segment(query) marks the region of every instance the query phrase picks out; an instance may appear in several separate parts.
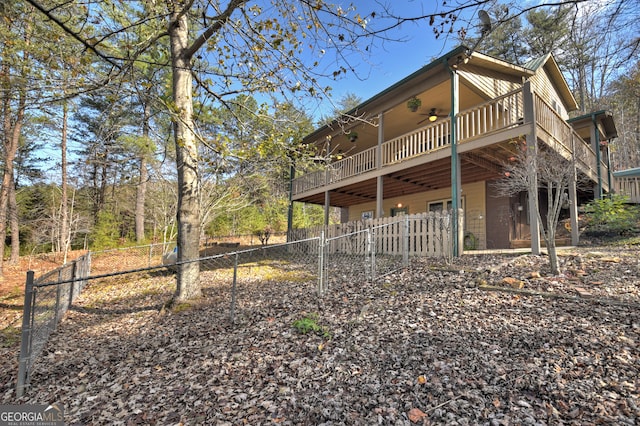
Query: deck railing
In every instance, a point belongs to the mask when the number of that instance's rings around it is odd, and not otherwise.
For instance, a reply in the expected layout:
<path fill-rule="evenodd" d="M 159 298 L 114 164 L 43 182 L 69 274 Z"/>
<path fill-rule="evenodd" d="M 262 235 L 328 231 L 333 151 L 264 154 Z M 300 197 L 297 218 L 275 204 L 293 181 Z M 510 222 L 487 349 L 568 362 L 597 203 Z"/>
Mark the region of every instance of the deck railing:
<path fill-rule="evenodd" d="M 457 121 L 458 143 L 463 143 L 466 141 L 498 131 L 522 124 L 524 120 L 524 114 L 523 91 L 519 89 L 496 98 L 467 110 L 460 112 L 457 116 Z"/>
<path fill-rule="evenodd" d="M 331 164 L 330 167 L 331 173 L 329 182 L 336 182 L 352 176 L 353 176 L 376 169 L 375 156 L 376 147 L 375 147 L 354 154 L 348 157 Z"/>
<path fill-rule="evenodd" d="M 497 98 L 461 112 L 456 116 L 458 143 L 461 144 L 483 136 L 515 127 L 524 123 L 524 101 L 523 90 L 519 89 L 508 93 Z M 597 164 L 595 152 L 555 110 L 552 106 L 535 93 L 534 102 L 536 114 L 536 125 L 548 136 L 547 141 L 568 160 L 574 152 L 579 167 L 593 178 L 597 173 Z M 381 156 L 380 165 L 384 167 L 437 151 L 450 145 L 451 119 L 445 119 L 428 125 L 385 142 L 380 147 Z M 376 146 L 327 165 L 326 170 L 312 172 L 293 179 L 293 195 L 315 189 L 375 170 L 378 166 Z M 600 161 L 600 176 L 607 176 L 608 172 L 606 164 Z M 603 177 L 603 185 L 608 185 Z"/>
<path fill-rule="evenodd" d="M 382 144 L 382 164 L 387 165 L 425 154 L 444 147 L 450 145 L 450 120 L 446 119 L 426 126 L 395 138 Z"/>
<path fill-rule="evenodd" d="M 616 194 L 627 196 L 629 198 L 629 202 L 638 204 L 640 201 L 640 177 L 616 177 L 614 181 L 614 189 Z"/>
<path fill-rule="evenodd" d="M 578 167 L 593 178 L 597 177 L 597 170 L 598 164 L 596 154 L 592 146 L 585 142 L 573 128 L 570 124 L 568 124 L 552 106 L 538 95 L 534 94 L 535 111 L 538 128 L 543 130 L 549 137 L 549 143 L 554 149 L 569 160 L 573 154 Z M 600 164 L 600 176 L 602 177 L 604 186 L 609 186 L 606 177 L 608 174 L 608 167 L 601 159 Z"/>

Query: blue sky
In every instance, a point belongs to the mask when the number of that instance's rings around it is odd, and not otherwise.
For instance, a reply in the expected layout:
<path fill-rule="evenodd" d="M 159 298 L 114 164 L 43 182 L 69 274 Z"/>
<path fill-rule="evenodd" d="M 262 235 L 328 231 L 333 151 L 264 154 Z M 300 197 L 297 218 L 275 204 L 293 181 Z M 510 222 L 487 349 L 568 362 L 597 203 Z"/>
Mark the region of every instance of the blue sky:
<path fill-rule="evenodd" d="M 332 98 L 338 102 L 345 94 L 353 93 L 359 96 L 363 101 L 368 99 L 398 81 L 460 44 L 455 36 L 435 38 L 432 28 L 426 20 L 404 23 L 387 35 L 397 41 L 378 41 L 373 48 L 369 57 L 359 59 L 351 64 L 357 69 L 359 75 L 349 73 L 338 81 L 327 81 L 326 84 L 332 87 Z M 396 15 L 412 17 L 434 12 L 434 0 L 396 0 L 390 3 Z M 329 115 L 333 108 L 330 101 L 324 101 L 315 109 L 307 111 L 313 116 Z M 371 0 L 355 0 L 354 3 L 363 16 L 378 6 Z M 477 31 L 461 19 L 457 23 L 468 27 L 468 34 L 474 37 Z M 469 15 L 473 15 L 477 11 L 470 11 Z M 471 20 L 473 26 L 473 16 Z"/>

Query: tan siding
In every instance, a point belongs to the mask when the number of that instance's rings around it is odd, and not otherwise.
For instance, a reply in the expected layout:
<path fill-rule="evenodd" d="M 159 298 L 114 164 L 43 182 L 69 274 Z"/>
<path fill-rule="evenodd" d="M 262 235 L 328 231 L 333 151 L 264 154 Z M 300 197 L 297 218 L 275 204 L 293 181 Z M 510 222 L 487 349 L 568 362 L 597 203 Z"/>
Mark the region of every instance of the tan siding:
<path fill-rule="evenodd" d="M 462 80 L 467 82 L 468 86 L 474 87 L 474 90 L 479 91 L 483 94 L 486 99 L 491 99 L 507 93 L 522 87 L 521 82 L 517 81 L 512 77 L 507 78 L 505 75 L 490 70 L 473 67 L 469 70 L 459 71 L 459 74 Z"/>
<path fill-rule="evenodd" d="M 485 202 L 486 198 L 485 193 L 485 182 L 477 182 L 462 186 L 462 195 L 464 200 L 465 216 L 465 231 L 472 232 L 478 241 L 478 248 L 485 248 L 486 244 L 486 228 L 485 224 L 486 212 Z M 415 214 L 427 211 L 428 203 L 441 200 L 446 200 L 451 198 L 451 188 L 438 189 L 440 190 L 418 193 L 384 200 L 383 205 L 385 217 L 391 215 L 391 209 L 401 203 L 403 207 L 408 207 L 408 214 Z M 363 212 L 373 212 L 375 216 L 376 202 L 369 202 L 349 207 L 349 221 L 360 220 Z"/>
<path fill-rule="evenodd" d="M 562 101 L 546 69 L 543 67 L 534 76 L 530 78 L 533 90 L 541 96 L 542 98 L 553 106 L 557 106 L 557 112 L 565 119 L 569 119 L 566 106 Z"/>

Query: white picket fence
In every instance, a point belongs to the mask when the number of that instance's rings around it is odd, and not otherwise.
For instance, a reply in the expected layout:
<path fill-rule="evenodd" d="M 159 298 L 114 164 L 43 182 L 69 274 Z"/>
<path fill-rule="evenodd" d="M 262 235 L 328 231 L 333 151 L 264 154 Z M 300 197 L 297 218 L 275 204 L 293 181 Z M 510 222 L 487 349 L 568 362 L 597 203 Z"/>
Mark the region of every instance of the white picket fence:
<path fill-rule="evenodd" d="M 411 215 L 354 221 L 340 224 L 301 229 L 291 231 L 290 241 L 300 240 L 317 237 L 323 234 L 327 242 L 327 253 L 364 254 L 373 243 L 376 254 L 421 256 L 450 257 L 453 251 L 452 236 L 452 215 L 447 212 L 430 212 Z M 460 221 L 459 229 L 462 229 L 462 210 L 459 215 Z"/>

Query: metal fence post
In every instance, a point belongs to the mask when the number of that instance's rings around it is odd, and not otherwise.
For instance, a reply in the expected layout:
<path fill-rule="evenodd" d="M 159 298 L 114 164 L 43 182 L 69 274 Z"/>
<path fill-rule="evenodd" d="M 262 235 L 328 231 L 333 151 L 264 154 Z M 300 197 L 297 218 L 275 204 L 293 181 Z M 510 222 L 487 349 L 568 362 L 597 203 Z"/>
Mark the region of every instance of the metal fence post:
<path fill-rule="evenodd" d="M 319 246 L 318 269 L 318 294 L 323 296 L 324 290 L 324 279 L 325 281 L 324 272 L 324 256 L 325 238 L 324 231 L 320 231 Z"/>
<path fill-rule="evenodd" d="M 57 285 L 56 288 L 56 298 L 54 312 L 54 330 L 57 329 L 57 324 L 60 319 L 59 314 L 60 309 L 61 293 L 61 285 Z M 59 271 L 58 272 L 58 282 L 62 281 L 62 270 L 61 270 Z"/>
<path fill-rule="evenodd" d="M 71 276 L 72 280 L 69 284 L 68 282 L 69 288 L 69 297 L 67 309 L 71 307 L 75 297 L 74 294 L 76 286 L 80 284 L 76 280 L 79 275 L 79 263 L 78 265 L 79 260 L 75 260 L 73 263 Z"/>
<path fill-rule="evenodd" d="M 29 362 L 31 355 L 31 351 L 32 311 L 35 299 L 34 284 L 34 271 L 28 271 L 26 279 L 22 326 L 21 335 L 21 344 L 19 360 L 19 367 L 16 391 L 17 397 L 21 397 L 24 393 L 27 381 Z"/>
<path fill-rule="evenodd" d="M 232 289 L 231 300 L 230 317 L 230 321 L 233 325 L 235 318 L 236 293 L 237 276 L 238 262 L 238 253 L 236 252 L 234 259 L 234 267 L 233 274 Z"/>

